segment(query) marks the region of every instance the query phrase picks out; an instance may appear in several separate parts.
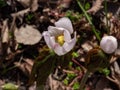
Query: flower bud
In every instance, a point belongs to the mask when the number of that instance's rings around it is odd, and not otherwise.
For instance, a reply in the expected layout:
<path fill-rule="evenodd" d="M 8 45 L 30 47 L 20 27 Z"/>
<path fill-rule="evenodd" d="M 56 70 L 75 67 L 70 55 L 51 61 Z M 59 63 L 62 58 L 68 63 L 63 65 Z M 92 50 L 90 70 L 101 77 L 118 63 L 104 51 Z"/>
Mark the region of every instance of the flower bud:
<path fill-rule="evenodd" d="M 101 49 L 105 52 L 105 53 L 110 54 L 114 52 L 116 51 L 114 50 L 116 50 L 118 45 L 117 40 L 115 37 L 111 36 L 104 36 L 101 41 L 100 44 Z"/>

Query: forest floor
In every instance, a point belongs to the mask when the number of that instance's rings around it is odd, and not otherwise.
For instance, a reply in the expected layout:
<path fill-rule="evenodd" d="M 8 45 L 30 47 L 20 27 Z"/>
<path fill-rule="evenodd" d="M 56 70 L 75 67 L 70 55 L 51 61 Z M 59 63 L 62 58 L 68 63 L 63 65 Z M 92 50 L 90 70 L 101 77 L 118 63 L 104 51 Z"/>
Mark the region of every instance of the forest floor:
<path fill-rule="evenodd" d="M 59 66 L 56 68 L 50 74 L 46 81 L 45 90 L 79 90 L 80 84 L 82 78 L 85 74 L 86 70 L 86 56 L 88 59 L 88 52 L 93 49 L 94 50 L 96 46 L 99 47 L 100 41 L 93 30 L 94 28 L 100 39 L 106 35 L 111 35 L 117 38 L 118 44 L 118 48 L 114 53 L 110 54 L 111 58 L 110 59 L 109 66 L 100 71 L 95 71 L 94 73 L 90 73 L 87 80 L 85 84 L 85 90 L 120 90 L 120 32 L 120 2 L 116 0 L 0 0 L 0 90 L 17 90 L 17 89 L 5 89 L 8 83 L 18 87 L 18 90 L 43 90 L 41 89 L 36 89 L 36 77 L 32 77 L 33 71 L 33 64 L 35 67 L 35 61 L 37 60 L 41 62 L 46 55 L 47 58 L 48 53 L 41 53 L 47 46 L 42 35 L 43 32 L 48 30 L 48 26 L 54 26 L 54 23 L 63 17 L 67 17 L 71 20 L 74 30 L 77 34 L 77 42 L 72 52 L 72 59 L 68 62 L 68 67 L 63 69 Z M 44 66 L 40 65 L 40 71 L 44 72 L 49 72 L 49 67 L 44 71 Z M 36 72 L 39 78 L 39 68 L 34 68 L 37 69 Z M 84 11 L 81 8 L 79 2 L 82 4 Z M 95 63 L 91 61 L 87 61 L 93 63 L 93 67 Z M 85 14 L 89 15 L 89 19 Z M 49 65 L 43 64 L 47 67 Z M 92 55 L 92 51 L 89 55 Z"/>

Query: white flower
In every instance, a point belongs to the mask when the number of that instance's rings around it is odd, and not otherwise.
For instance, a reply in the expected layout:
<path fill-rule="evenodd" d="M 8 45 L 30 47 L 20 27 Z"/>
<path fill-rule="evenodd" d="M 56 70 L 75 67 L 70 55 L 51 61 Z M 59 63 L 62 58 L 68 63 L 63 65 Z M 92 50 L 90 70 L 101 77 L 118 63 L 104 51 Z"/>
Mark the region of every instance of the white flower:
<path fill-rule="evenodd" d="M 75 46 L 76 40 L 76 31 L 74 34 L 74 38 L 71 38 L 71 34 L 73 33 L 73 27 L 71 22 L 68 18 L 64 17 L 62 18 L 56 22 L 55 23 L 55 28 L 54 26 L 50 26 L 48 27 L 48 31 L 44 31 L 43 34 L 45 41 L 49 48 L 53 50 L 56 54 L 60 56 L 65 54 L 71 50 Z"/>
<path fill-rule="evenodd" d="M 115 37 L 111 36 L 107 36 L 103 37 L 100 43 L 100 46 L 104 52 L 110 54 L 114 52 L 116 51 L 114 50 L 116 50 L 118 46 L 117 39 Z"/>

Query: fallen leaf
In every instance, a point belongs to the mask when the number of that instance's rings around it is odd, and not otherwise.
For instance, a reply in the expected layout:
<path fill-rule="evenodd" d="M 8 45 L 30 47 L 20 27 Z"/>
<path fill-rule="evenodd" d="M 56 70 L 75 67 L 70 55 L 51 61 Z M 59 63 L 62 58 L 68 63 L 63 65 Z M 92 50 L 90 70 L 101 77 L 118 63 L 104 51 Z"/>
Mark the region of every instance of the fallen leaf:
<path fill-rule="evenodd" d="M 22 7 L 26 7 L 24 8 L 29 7 L 30 3 L 31 0 L 17 0 L 17 1 L 24 6 Z"/>
<path fill-rule="evenodd" d="M 23 26 L 19 29 L 16 28 L 16 29 L 14 33 L 16 40 L 18 43 L 21 43 L 25 45 L 33 45 L 37 43 L 41 40 L 42 36 L 40 32 L 32 26 L 28 25 L 24 26 L 26 27 Z"/>
<path fill-rule="evenodd" d="M 32 0 L 31 3 L 30 7 L 32 12 L 36 11 L 38 8 L 38 0 Z"/>
<path fill-rule="evenodd" d="M 81 45 L 81 46 L 85 52 L 87 52 L 93 48 L 89 41 L 86 41 L 86 42 Z"/>
<path fill-rule="evenodd" d="M 90 13 L 93 13 L 94 14 L 102 8 L 102 4 L 104 0 L 96 0 L 93 4 L 92 8 L 91 8 L 86 12 Z"/>
<path fill-rule="evenodd" d="M 23 10 L 22 10 L 18 12 L 12 13 L 11 16 L 13 17 L 24 16 L 24 14 L 28 13 L 30 10 L 30 8 L 28 8 Z"/>
<path fill-rule="evenodd" d="M 31 12 L 32 10 L 33 12 L 37 10 L 38 8 L 38 0 L 17 0 L 23 7 L 27 8 L 31 8 Z"/>
<path fill-rule="evenodd" d="M 2 35 L 2 43 L 7 43 L 9 40 L 9 33 L 8 29 L 7 20 L 6 20 L 4 21 L 3 22 Z"/>
<path fill-rule="evenodd" d="M 14 63 L 15 65 L 16 66 L 21 70 L 23 71 L 25 75 L 29 76 L 31 72 L 33 64 L 34 63 L 33 60 L 29 59 L 25 59 L 24 61 L 26 62 L 20 63 L 21 62 L 16 62 Z"/>

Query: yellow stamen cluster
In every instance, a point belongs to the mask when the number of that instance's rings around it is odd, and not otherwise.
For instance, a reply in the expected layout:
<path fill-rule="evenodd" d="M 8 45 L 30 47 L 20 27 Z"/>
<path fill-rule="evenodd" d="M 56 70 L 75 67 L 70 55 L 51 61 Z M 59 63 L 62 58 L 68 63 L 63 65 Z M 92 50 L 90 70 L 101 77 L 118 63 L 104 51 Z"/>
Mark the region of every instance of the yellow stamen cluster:
<path fill-rule="evenodd" d="M 60 36 L 56 36 L 58 37 L 56 38 L 58 43 L 62 46 L 64 43 L 64 35 L 58 35 Z"/>

